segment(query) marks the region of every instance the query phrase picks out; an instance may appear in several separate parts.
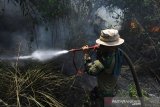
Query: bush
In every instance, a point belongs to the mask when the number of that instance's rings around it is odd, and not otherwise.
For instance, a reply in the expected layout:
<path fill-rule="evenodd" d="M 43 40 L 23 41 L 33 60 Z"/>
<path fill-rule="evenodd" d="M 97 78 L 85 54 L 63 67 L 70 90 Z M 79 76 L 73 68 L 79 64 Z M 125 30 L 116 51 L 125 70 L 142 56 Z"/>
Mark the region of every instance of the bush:
<path fill-rule="evenodd" d="M 28 107 L 26 106 L 33 107 L 37 106 L 44 107 L 48 106 L 53 107 L 61 107 L 68 104 L 69 103 L 67 98 L 71 92 L 72 91 L 71 86 L 75 78 L 75 76 L 66 76 L 60 72 L 59 73 L 59 68 L 53 63 L 43 64 L 37 65 L 33 67 L 28 67 L 28 69 L 24 69 L 12 67 L 1 63 L 0 66 L 0 87 L 1 85 L 0 92 L 0 100 L 1 98 L 0 105 L 3 106 L 15 106 L 19 107 L 21 106 Z M 73 90 L 75 91 L 80 92 L 75 89 Z"/>

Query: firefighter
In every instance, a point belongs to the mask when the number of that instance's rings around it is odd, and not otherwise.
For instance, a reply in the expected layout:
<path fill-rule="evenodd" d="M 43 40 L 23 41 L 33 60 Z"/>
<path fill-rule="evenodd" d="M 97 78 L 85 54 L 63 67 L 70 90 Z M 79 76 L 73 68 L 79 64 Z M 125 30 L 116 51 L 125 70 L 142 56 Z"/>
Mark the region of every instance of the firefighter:
<path fill-rule="evenodd" d="M 83 46 L 82 48 L 84 52 L 85 70 L 89 75 L 96 76 L 98 85 L 91 91 L 91 100 L 92 98 L 91 105 L 93 107 L 103 107 L 109 102 L 105 100 L 108 98 L 112 98 L 115 96 L 116 92 L 117 81 L 120 74 L 123 56 L 121 52 L 120 50 L 119 52 L 118 46 L 124 43 L 124 39 L 120 38 L 120 36 L 118 32 L 118 30 L 112 29 L 108 29 L 104 30 L 101 30 L 100 38 L 96 40 L 96 42 L 99 46 L 99 47 L 96 52 L 96 60 L 93 61 L 90 56 L 88 50 L 88 46 Z"/>

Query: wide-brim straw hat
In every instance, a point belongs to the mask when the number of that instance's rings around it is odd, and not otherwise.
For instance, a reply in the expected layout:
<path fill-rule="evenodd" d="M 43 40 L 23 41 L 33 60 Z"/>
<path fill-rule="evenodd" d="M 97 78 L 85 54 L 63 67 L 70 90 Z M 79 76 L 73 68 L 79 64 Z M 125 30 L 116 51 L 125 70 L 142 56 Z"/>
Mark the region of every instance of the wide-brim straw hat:
<path fill-rule="evenodd" d="M 124 39 L 120 38 L 120 36 L 118 32 L 118 30 L 114 29 L 104 29 L 106 30 L 101 30 L 101 34 L 99 39 L 96 40 L 96 43 L 101 45 L 110 46 L 116 46 L 120 45 L 124 43 Z"/>

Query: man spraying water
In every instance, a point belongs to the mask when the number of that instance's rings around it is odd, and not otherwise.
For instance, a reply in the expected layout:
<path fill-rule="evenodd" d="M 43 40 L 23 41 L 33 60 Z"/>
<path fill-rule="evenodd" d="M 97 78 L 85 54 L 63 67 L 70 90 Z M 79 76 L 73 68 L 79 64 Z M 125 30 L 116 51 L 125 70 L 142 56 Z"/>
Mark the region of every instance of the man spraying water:
<path fill-rule="evenodd" d="M 90 56 L 89 56 L 87 48 L 89 47 L 87 46 L 82 47 L 84 51 L 84 57 L 86 72 L 90 75 L 96 76 L 97 78 L 98 86 L 94 88 L 94 89 L 91 93 L 91 99 L 93 99 L 92 104 L 96 104 L 91 106 L 102 107 L 104 107 L 104 98 L 107 97 L 114 97 L 116 92 L 116 85 L 118 78 L 119 74 L 120 76 L 120 71 L 122 63 L 122 55 L 118 49 L 118 46 L 122 44 L 124 41 L 125 40 L 121 39 L 119 35 L 117 30 L 111 29 L 105 29 L 107 30 L 102 30 L 101 33 L 100 38 L 96 40 L 96 43 L 100 45 L 96 52 L 97 54 L 97 59 L 94 61 L 92 61 Z"/>
<path fill-rule="evenodd" d="M 108 107 L 112 106 L 112 96 L 113 98 L 116 94 L 116 88 L 119 75 L 120 76 L 122 61 L 123 57 L 125 58 L 129 65 L 131 69 L 132 74 L 134 79 L 137 91 L 138 96 L 142 99 L 142 95 L 141 90 L 139 86 L 138 80 L 132 63 L 130 59 L 125 52 L 118 48 L 118 46 L 124 43 L 124 39 L 120 38 L 120 36 L 118 32 L 118 30 L 112 29 L 105 29 L 107 30 L 102 30 L 101 33 L 100 38 L 96 40 L 96 42 L 99 46 L 99 47 L 96 52 L 97 56 L 97 58 L 94 62 L 91 58 L 88 51 L 88 46 L 83 46 L 82 48 L 84 52 L 84 58 L 85 70 L 89 75 L 96 76 L 97 78 L 97 80 L 98 86 L 94 88 L 91 92 L 91 105 L 89 106 L 94 107 Z M 143 98 L 141 101 L 141 102 L 143 106 Z"/>
<path fill-rule="evenodd" d="M 31 55 L 25 56 L 14 57 L 14 59 L 18 59 L 17 58 L 25 60 L 26 59 L 31 59 L 41 61 L 46 61 L 52 59 L 61 55 L 66 54 L 69 52 L 84 51 L 84 55 L 85 71 L 90 75 L 96 76 L 97 78 L 98 86 L 93 89 L 91 96 L 93 106 L 91 104 L 91 107 L 96 106 L 97 107 L 104 107 L 105 102 L 105 98 L 110 97 L 114 97 L 116 92 L 116 87 L 119 75 L 120 75 L 120 71 L 122 63 L 122 56 L 124 56 L 130 67 L 136 87 L 138 96 L 142 99 L 142 94 L 138 81 L 137 76 L 134 69 L 133 65 L 131 61 L 125 52 L 118 48 L 118 46 L 124 43 L 124 41 L 120 36 L 118 33 L 118 30 L 112 29 L 105 29 L 107 30 L 102 30 L 101 33 L 100 38 L 96 40 L 97 45 L 91 46 L 92 47 L 84 46 L 79 49 L 64 50 L 60 51 L 48 50 L 38 50 L 32 53 Z M 88 52 L 89 49 L 96 49 L 97 59 L 94 61 L 93 62 Z M 141 103 L 143 106 L 143 98 L 141 101 Z"/>

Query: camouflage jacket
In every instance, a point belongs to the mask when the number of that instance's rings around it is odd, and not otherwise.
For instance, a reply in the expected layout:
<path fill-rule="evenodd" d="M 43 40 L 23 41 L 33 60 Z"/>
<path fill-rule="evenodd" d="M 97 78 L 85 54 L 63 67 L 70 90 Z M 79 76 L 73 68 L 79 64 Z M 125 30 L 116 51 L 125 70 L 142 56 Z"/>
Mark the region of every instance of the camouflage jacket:
<path fill-rule="evenodd" d="M 90 75 L 96 76 L 97 77 L 98 87 L 99 92 L 105 96 L 109 96 L 113 94 L 114 89 L 115 89 L 118 77 L 120 74 L 122 62 L 122 53 L 117 49 L 115 52 L 110 55 L 103 55 L 102 58 L 97 59 L 94 61 L 93 62 L 89 56 L 85 58 L 85 66 L 86 72 Z"/>

